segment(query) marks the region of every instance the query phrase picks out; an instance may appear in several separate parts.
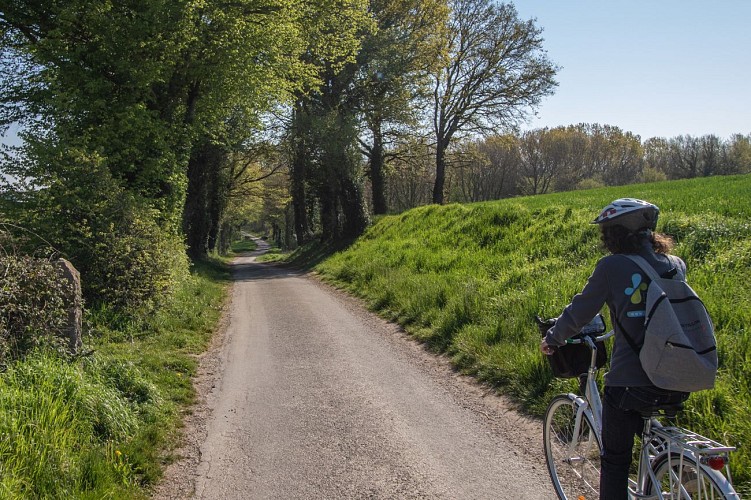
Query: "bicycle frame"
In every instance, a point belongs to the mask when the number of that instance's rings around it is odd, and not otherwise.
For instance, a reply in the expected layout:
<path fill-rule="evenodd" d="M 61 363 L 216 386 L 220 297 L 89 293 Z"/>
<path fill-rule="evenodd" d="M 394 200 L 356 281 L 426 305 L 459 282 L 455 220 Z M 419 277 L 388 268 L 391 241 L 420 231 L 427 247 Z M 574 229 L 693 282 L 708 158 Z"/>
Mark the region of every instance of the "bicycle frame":
<path fill-rule="evenodd" d="M 594 341 L 590 336 L 585 336 L 584 341 L 591 350 L 591 361 L 587 376 L 587 381 L 585 393 L 585 405 L 591 407 L 591 414 L 593 423 L 595 424 L 597 437 L 601 440 L 602 426 L 602 402 L 598 386 L 596 380 L 596 372 L 597 374 L 596 362 L 597 348 Z M 598 339 L 602 340 L 607 339 L 615 333 L 612 330 Z"/>
<path fill-rule="evenodd" d="M 669 474 L 671 491 L 677 485 L 680 489 L 681 498 L 692 498 L 680 481 L 684 458 L 692 459 L 699 470 L 698 479 L 700 486 L 705 479 L 706 464 L 702 457 L 722 455 L 726 456 L 736 448 L 726 446 L 686 430 L 675 427 L 665 427 L 654 417 L 646 418 L 642 434 L 642 442 L 639 457 L 637 481 L 629 480 L 629 499 L 634 500 L 665 500 L 664 496 L 658 488 L 655 494 L 645 494 L 651 485 L 660 484 L 652 467 L 653 462 L 662 455 L 680 456 L 678 472 L 671 470 Z M 596 338 L 585 336 L 578 342 L 585 342 L 592 352 L 590 366 L 588 370 L 584 397 L 571 393 L 567 394 L 576 407 L 576 412 L 573 435 L 578 436 L 581 430 L 582 419 L 588 417 L 594 426 L 596 439 L 602 450 L 602 401 L 596 379 L 597 370 L 596 365 L 597 348 L 595 342 L 606 339 L 615 334 L 612 330 L 604 335 Z M 575 455 L 576 440 L 572 440 L 569 446 L 569 456 Z M 730 480 L 729 466 L 725 465 L 725 477 Z"/>
<path fill-rule="evenodd" d="M 602 429 L 602 403 L 598 387 L 596 381 L 596 346 L 590 337 L 585 337 L 584 340 L 589 345 L 592 350 L 592 358 L 587 378 L 587 383 L 584 397 L 569 392 L 568 396 L 573 402 L 576 408 L 576 412 L 573 435 L 579 435 L 581 431 L 581 425 L 583 418 L 588 415 L 590 422 L 594 423 L 595 437 L 601 450 L 602 447 L 601 435 Z M 569 444 L 569 456 L 575 455 L 575 449 L 577 442 L 573 439 Z M 606 338 L 614 333 L 612 331 L 600 339 Z"/>

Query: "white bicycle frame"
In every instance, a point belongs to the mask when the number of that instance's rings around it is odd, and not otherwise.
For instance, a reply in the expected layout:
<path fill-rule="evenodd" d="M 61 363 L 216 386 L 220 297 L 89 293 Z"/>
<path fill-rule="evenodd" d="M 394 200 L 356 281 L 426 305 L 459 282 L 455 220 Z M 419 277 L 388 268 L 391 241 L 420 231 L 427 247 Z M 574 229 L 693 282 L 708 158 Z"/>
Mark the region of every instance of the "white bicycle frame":
<path fill-rule="evenodd" d="M 658 500 L 666 500 L 661 492 L 657 491 L 656 495 L 645 495 L 648 484 L 657 484 L 658 481 L 651 466 L 652 460 L 661 453 L 676 454 L 680 456 L 679 472 L 670 471 L 671 491 L 674 483 L 680 484 L 680 476 L 684 457 L 691 457 L 700 469 L 706 468 L 702 461 L 702 455 L 711 449 L 712 454 L 723 453 L 727 454 L 736 448 L 727 447 L 686 430 L 674 427 L 664 427 L 655 417 L 646 420 L 642 441 L 647 437 L 651 439 L 641 447 L 638 469 L 638 484 L 629 478 L 629 500 L 653 499 Z M 596 379 L 596 361 L 597 348 L 595 343 L 607 339 L 615 334 L 613 330 L 594 339 L 590 336 L 583 336 L 581 341 L 587 344 L 591 350 L 592 354 L 584 397 L 571 393 L 567 396 L 572 399 L 576 408 L 576 414 L 573 435 L 578 436 L 581 430 L 581 420 L 586 417 L 593 424 L 598 445 L 602 450 L 602 401 Z M 576 440 L 571 440 L 569 452 L 569 456 L 575 456 Z M 680 488 L 681 498 L 691 499 L 690 495 L 681 484 Z M 729 466 L 725 465 L 725 477 L 730 480 Z M 700 484 L 704 479 L 704 474 L 698 474 Z"/>

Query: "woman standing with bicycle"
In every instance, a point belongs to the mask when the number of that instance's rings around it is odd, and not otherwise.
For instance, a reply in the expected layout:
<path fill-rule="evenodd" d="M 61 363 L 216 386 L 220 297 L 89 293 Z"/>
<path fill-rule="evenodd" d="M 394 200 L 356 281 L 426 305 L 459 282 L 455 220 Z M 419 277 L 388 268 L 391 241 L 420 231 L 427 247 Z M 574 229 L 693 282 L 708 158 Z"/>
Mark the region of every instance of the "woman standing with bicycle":
<path fill-rule="evenodd" d="M 607 500 L 626 499 L 628 494 L 628 477 L 635 435 L 641 434 L 643 422 L 640 410 L 662 405 L 681 403 L 689 394 L 659 389 L 653 385 L 641 366 L 638 353 L 644 339 L 644 326 L 646 291 L 649 281 L 637 264 L 623 255 L 630 254 L 639 255 L 648 261 L 662 277 L 669 278 L 679 273 L 685 276 L 685 264 L 680 258 L 669 255 L 673 242 L 669 237 L 655 232 L 659 211 L 658 207 L 645 201 L 622 197 L 607 205 L 592 223 L 600 225 L 602 244 L 612 254 L 600 259 L 584 288 L 564 310 L 542 341 L 541 352 L 549 355 L 569 338 L 576 335 L 607 303 L 615 335 L 609 371 L 605 375 L 604 400 L 602 418 L 602 435 L 603 453 L 601 458 L 600 499 Z"/>

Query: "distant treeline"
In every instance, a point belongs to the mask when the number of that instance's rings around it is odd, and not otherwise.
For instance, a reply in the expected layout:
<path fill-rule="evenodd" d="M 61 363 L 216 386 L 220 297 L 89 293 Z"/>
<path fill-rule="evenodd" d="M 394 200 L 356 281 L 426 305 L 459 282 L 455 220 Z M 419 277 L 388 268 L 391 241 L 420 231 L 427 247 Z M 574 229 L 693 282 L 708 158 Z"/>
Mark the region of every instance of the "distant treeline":
<path fill-rule="evenodd" d="M 451 151 L 447 187 L 447 200 L 454 202 L 472 202 L 493 200 L 522 195 L 530 195 L 627 184 L 751 172 L 751 135 L 736 134 L 726 140 L 712 134 L 699 137 L 684 135 L 671 138 L 651 138 L 642 142 L 639 136 L 610 125 L 580 124 L 563 127 L 537 129 L 517 134 L 493 135 L 486 138 L 464 141 Z M 427 154 L 421 157 L 414 149 L 410 154 L 395 154 L 389 178 L 389 207 L 394 213 L 431 202 L 432 166 Z"/>

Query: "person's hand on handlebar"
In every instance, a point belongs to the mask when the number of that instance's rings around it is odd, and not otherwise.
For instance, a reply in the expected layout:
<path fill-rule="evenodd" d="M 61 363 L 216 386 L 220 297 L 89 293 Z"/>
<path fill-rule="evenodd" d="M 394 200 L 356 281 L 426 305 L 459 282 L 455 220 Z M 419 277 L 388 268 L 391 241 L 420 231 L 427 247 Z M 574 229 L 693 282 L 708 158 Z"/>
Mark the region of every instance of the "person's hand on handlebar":
<path fill-rule="evenodd" d="M 545 340 L 544 338 L 541 343 L 540 348 L 541 352 L 546 355 L 551 355 L 555 352 L 555 348 L 551 346 L 549 346 Z"/>

